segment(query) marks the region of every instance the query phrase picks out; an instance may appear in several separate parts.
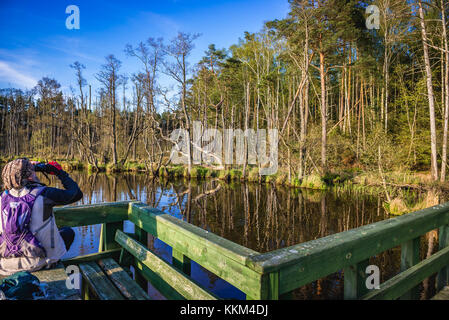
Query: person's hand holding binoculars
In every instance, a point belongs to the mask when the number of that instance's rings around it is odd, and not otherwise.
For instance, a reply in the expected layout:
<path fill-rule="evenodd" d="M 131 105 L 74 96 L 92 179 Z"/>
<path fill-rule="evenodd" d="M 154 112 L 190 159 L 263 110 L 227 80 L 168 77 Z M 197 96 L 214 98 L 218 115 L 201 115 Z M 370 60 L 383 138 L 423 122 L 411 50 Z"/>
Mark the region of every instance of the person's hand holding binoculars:
<path fill-rule="evenodd" d="M 61 165 L 57 162 L 55 161 L 51 161 L 47 163 L 41 162 L 31 162 L 34 164 L 34 168 L 35 172 L 41 172 L 53 175 L 57 175 L 62 169 Z"/>

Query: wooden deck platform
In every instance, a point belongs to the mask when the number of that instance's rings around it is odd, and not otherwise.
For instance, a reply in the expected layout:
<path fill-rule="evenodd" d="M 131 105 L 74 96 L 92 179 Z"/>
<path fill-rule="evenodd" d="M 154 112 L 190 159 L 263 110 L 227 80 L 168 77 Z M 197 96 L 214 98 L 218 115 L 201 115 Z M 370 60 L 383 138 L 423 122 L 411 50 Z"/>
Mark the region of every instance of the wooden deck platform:
<path fill-rule="evenodd" d="M 66 285 L 67 274 L 66 273 L 63 264 L 59 262 L 54 268 L 50 269 L 46 269 L 31 273 L 39 279 L 40 283 L 46 285 L 46 300 L 81 300 L 80 290 L 72 289 L 68 289 Z M 0 276 L 0 279 L 5 278 L 5 276 Z"/>

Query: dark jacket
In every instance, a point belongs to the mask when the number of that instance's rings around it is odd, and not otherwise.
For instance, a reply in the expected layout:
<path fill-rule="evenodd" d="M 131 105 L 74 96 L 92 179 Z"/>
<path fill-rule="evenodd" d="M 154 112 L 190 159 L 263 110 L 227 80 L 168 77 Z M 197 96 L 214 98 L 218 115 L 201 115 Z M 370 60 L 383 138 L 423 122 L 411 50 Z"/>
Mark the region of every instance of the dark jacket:
<path fill-rule="evenodd" d="M 44 221 L 51 216 L 53 207 L 59 205 L 65 205 L 73 203 L 78 201 L 83 198 L 83 194 L 78 185 L 69 175 L 68 173 L 61 169 L 57 175 L 63 185 L 64 189 L 60 189 L 51 187 L 45 187 L 41 194 L 44 198 L 44 213 L 43 217 Z M 46 186 L 43 184 L 34 182 L 30 182 L 26 187 L 30 189 L 40 186 Z"/>

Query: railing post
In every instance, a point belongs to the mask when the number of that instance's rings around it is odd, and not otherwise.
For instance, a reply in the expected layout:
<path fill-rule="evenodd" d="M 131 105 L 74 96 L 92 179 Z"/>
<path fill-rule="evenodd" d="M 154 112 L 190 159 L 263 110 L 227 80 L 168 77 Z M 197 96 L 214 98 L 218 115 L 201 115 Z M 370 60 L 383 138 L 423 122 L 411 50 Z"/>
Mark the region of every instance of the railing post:
<path fill-rule="evenodd" d="M 172 249 L 172 262 L 173 266 L 181 271 L 186 274 L 190 276 L 191 272 L 191 260 L 181 252 L 175 249 Z"/>
<path fill-rule="evenodd" d="M 108 250 L 115 249 L 120 247 L 115 241 L 115 234 L 117 230 L 123 230 L 123 222 L 121 221 L 122 222 L 104 223 L 102 224 L 101 229 L 100 237 L 99 250 L 97 251 L 102 252 Z"/>
<path fill-rule="evenodd" d="M 420 262 L 420 237 L 418 237 L 406 242 L 401 245 L 401 272 L 406 270 Z M 413 300 L 418 299 L 419 293 L 419 288 L 420 287 L 416 286 L 402 296 L 401 295 L 401 299 L 406 300 Z"/>
<path fill-rule="evenodd" d="M 344 269 L 344 300 L 353 300 L 357 299 L 369 291 L 366 286 L 366 269 L 369 264 L 369 259 L 360 262 L 354 265 L 349 266 L 349 267 Z"/>
<path fill-rule="evenodd" d="M 445 286 L 449 284 L 449 263 L 447 266 L 440 270 L 437 276 L 437 290 L 440 291 Z M 449 225 L 444 225 L 439 228 L 439 250 L 440 250 L 448 246 L 449 246 Z"/>
<path fill-rule="evenodd" d="M 270 278 L 269 285 L 270 283 L 269 290 L 269 297 L 267 297 L 271 300 L 279 300 L 279 271 L 277 271 L 269 274 L 269 280 Z"/>
<path fill-rule="evenodd" d="M 279 271 L 274 271 L 267 274 L 263 274 L 261 280 L 264 284 L 262 287 L 262 291 L 260 295 L 260 300 L 279 300 Z M 255 300 L 255 298 L 253 297 L 247 296 L 246 299 L 249 300 Z"/>
<path fill-rule="evenodd" d="M 136 225 L 135 224 L 135 229 L 134 233 L 135 233 L 136 240 L 146 247 L 148 246 L 148 233 L 144 230 Z M 140 270 L 138 268 L 134 267 L 135 273 L 135 280 L 139 285 L 141 287 L 146 291 L 148 290 L 148 283 L 144 276 L 142 275 Z"/>

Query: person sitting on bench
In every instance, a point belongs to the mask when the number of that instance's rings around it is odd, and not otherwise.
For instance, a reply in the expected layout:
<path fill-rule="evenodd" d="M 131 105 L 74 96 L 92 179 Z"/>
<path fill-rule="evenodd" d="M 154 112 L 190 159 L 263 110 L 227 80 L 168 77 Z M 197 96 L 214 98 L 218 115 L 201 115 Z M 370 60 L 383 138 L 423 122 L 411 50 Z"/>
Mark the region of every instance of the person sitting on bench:
<path fill-rule="evenodd" d="M 10 275 L 16 272 L 23 271 L 33 272 L 52 265 L 59 260 L 69 249 L 74 240 L 75 232 L 70 228 L 57 228 L 53 213 L 53 207 L 57 205 L 65 205 L 79 201 L 83 195 L 77 183 L 71 179 L 67 172 L 65 172 L 57 162 L 43 163 L 33 163 L 26 158 L 20 158 L 6 164 L 2 172 L 3 185 L 5 189 L 0 198 L 0 275 Z M 48 187 L 39 181 L 36 175 L 36 171 L 56 175 L 63 185 L 64 189 Z"/>

